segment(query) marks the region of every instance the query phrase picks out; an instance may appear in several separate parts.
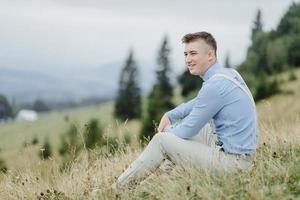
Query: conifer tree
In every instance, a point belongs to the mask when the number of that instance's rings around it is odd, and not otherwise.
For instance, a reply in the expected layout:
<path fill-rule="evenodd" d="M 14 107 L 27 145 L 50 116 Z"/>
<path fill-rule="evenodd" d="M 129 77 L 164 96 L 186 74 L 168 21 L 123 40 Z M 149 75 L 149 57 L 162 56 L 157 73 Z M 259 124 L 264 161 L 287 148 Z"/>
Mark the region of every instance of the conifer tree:
<path fill-rule="evenodd" d="M 232 68 L 230 60 L 230 55 L 231 54 L 227 53 L 225 58 L 224 67 L 228 68 Z"/>
<path fill-rule="evenodd" d="M 290 36 L 293 35 L 299 35 L 300 31 L 299 23 L 300 13 L 300 3 L 298 2 L 293 2 L 289 7 L 287 11 L 280 20 L 276 31 L 276 35 L 280 37 L 288 35 Z"/>
<path fill-rule="evenodd" d="M 143 121 L 142 129 L 140 135 L 140 139 L 151 139 L 157 130 L 155 130 L 155 124 L 159 123 L 159 121 L 163 114 L 169 110 L 173 107 L 173 103 L 171 101 L 173 94 L 173 89 L 168 76 L 171 70 L 170 67 L 170 62 L 169 58 L 170 50 L 167 37 L 164 37 L 162 44 L 159 50 L 157 60 L 158 68 L 156 72 L 157 78 L 156 82 L 153 87 L 148 98 L 147 112 L 146 116 Z"/>
<path fill-rule="evenodd" d="M 197 76 L 190 74 L 189 70 L 187 69 L 178 77 L 178 81 L 182 88 L 181 93 L 181 94 L 183 97 L 187 97 L 190 93 L 196 90 L 199 90 L 202 86 L 203 80 L 198 76 Z"/>
<path fill-rule="evenodd" d="M 76 155 L 80 150 L 82 146 L 82 143 L 79 132 L 74 124 L 71 124 L 67 132 L 61 136 L 61 145 L 59 149 L 60 156 L 61 155 L 71 154 L 73 153 Z"/>
<path fill-rule="evenodd" d="M 84 137 L 85 147 L 88 149 L 94 149 L 97 145 L 100 146 L 103 144 L 103 132 L 101 127 L 99 127 L 98 122 L 96 119 L 92 119 L 87 126 L 85 131 L 84 133 Z"/>
<path fill-rule="evenodd" d="M 0 173 L 3 172 L 1 173 L 6 173 L 8 169 L 6 164 L 4 160 L 0 158 Z"/>
<path fill-rule="evenodd" d="M 251 36 L 252 43 L 248 49 L 246 61 L 242 64 L 244 69 L 240 69 L 243 71 L 247 71 L 247 73 L 258 73 L 263 72 L 269 74 L 271 73 L 271 70 L 268 65 L 267 60 L 267 47 L 269 39 L 268 38 L 268 33 L 265 33 L 263 30 L 262 18 L 262 14 L 261 10 L 258 10 L 255 18 L 253 24 Z"/>
<path fill-rule="evenodd" d="M 45 141 L 44 145 L 43 146 L 40 150 L 39 155 L 41 159 L 48 159 L 51 155 L 52 157 L 52 150 L 48 137 Z"/>
<path fill-rule="evenodd" d="M 163 96 L 171 98 L 173 95 L 173 90 L 172 86 L 170 82 L 169 76 L 168 76 L 171 71 L 170 67 L 170 63 L 169 56 L 171 50 L 169 49 L 168 39 L 166 35 L 163 40 L 162 44 L 159 50 L 157 60 L 158 68 L 156 72 L 157 76 L 157 81 L 156 88 L 157 86 L 159 91 L 160 90 Z"/>
<path fill-rule="evenodd" d="M 278 80 L 276 77 L 276 73 L 292 68 L 296 66 L 300 66 L 300 58 L 299 54 L 300 50 L 300 41 L 299 37 L 300 29 L 300 3 L 292 3 L 287 11 L 280 20 L 277 28 L 268 32 L 263 31 L 262 14 L 259 9 L 257 13 L 252 28 L 251 38 L 252 42 L 248 50 L 246 58 L 238 68 L 239 71 L 243 76 L 253 94 L 255 100 L 263 99 L 282 91 Z"/>
<path fill-rule="evenodd" d="M 12 117 L 13 115 L 12 108 L 11 106 L 4 95 L 0 94 L 0 120 L 2 119 L 6 119 Z"/>
<path fill-rule="evenodd" d="M 252 41 L 254 40 L 257 34 L 258 33 L 263 31 L 262 16 L 261 10 L 259 9 L 258 8 L 256 15 L 254 22 L 253 21 L 252 33 L 251 37 Z"/>
<path fill-rule="evenodd" d="M 32 109 L 36 111 L 37 112 L 45 112 L 50 110 L 50 109 L 43 100 L 39 99 L 38 99 L 33 103 L 32 108 Z"/>
<path fill-rule="evenodd" d="M 141 93 L 140 88 L 138 85 L 138 71 L 136 63 L 134 59 L 134 55 L 132 50 L 131 50 L 127 59 L 124 67 L 121 73 L 121 75 L 119 83 L 119 90 L 118 95 L 115 102 L 115 108 L 114 113 L 116 117 L 122 120 L 138 118 L 142 117 L 141 116 Z"/>

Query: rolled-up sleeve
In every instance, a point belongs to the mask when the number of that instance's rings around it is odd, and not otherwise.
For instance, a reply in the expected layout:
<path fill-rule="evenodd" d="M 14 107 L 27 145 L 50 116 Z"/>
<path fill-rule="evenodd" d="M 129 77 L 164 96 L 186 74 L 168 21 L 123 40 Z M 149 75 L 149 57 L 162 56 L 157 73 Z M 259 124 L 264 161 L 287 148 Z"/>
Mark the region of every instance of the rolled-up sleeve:
<path fill-rule="evenodd" d="M 166 131 L 171 132 L 181 138 L 187 139 L 197 134 L 204 125 L 222 108 L 223 102 L 220 94 L 216 85 L 214 84 L 205 84 L 199 92 L 197 96 L 193 101 L 192 107 L 189 113 L 179 124 L 173 125 L 168 127 Z M 179 117 L 179 115 L 184 113 L 184 109 L 179 109 L 181 110 L 175 112 Z"/>

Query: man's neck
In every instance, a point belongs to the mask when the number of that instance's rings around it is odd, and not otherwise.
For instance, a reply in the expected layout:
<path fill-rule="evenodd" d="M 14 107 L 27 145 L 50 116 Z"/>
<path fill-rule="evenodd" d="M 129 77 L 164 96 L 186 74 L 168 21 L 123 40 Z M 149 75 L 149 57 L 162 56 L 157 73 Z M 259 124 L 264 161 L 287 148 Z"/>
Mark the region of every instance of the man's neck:
<path fill-rule="evenodd" d="M 213 61 L 208 63 L 206 69 L 204 73 L 200 75 L 200 76 L 202 79 L 204 75 L 210 67 L 217 63 L 217 60 L 216 59 L 214 60 Z"/>

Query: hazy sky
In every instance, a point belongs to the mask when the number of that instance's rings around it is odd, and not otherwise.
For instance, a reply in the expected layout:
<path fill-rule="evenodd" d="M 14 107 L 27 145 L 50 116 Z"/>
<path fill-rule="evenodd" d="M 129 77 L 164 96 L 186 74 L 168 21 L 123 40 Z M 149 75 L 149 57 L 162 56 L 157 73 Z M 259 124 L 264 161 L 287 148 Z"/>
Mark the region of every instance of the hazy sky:
<path fill-rule="evenodd" d="M 150 1 L 132 0 L 44 0 L 0 0 L 0 67 L 27 67 L 44 69 L 54 67 L 94 67 L 109 63 L 123 63 L 128 54 L 128 50 L 132 47 L 135 53 L 138 63 L 154 63 L 157 56 L 157 51 L 165 34 L 169 35 L 172 51 L 172 64 L 178 71 L 184 65 L 183 60 L 181 38 L 185 33 L 199 31 L 208 31 L 214 35 L 218 44 L 219 61 L 223 63 L 226 52 L 229 51 L 233 63 L 238 64 L 244 59 L 249 42 L 252 23 L 258 8 L 262 9 L 264 29 L 269 30 L 276 27 L 279 20 L 292 2 L 292 0 L 229 0 L 225 1 L 209 0 L 204 1 L 200 0 L 175 0 L 171 1 L 155 0 Z"/>

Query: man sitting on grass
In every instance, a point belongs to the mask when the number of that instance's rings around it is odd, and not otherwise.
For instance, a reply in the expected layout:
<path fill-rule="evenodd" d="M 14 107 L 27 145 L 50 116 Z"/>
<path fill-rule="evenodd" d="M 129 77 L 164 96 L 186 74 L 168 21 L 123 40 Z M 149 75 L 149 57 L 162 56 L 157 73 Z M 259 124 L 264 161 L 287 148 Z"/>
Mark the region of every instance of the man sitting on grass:
<path fill-rule="evenodd" d="M 183 36 L 182 41 L 185 46 L 184 54 L 185 58 L 185 62 L 191 74 L 199 76 L 204 80 L 203 85 L 198 94 L 195 98 L 188 102 L 180 105 L 163 115 L 158 128 L 158 132 L 152 139 L 141 154 L 118 178 L 112 188 L 120 188 L 130 186 L 133 182 L 139 178 L 146 177 L 148 173 L 154 171 L 167 159 L 173 163 L 185 167 L 189 163 L 200 168 L 221 172 L 233 172 L 250 168 L 252 164 L 253 156 L 256 150 L 258 139 L 258 134 L 256 110 L 253 98 L 245 82 L 236 70 L 222 67 L 217 61 L 217 45 L 215 39 L 210 33 L 204 32 L 197 32 Z"/>

